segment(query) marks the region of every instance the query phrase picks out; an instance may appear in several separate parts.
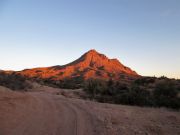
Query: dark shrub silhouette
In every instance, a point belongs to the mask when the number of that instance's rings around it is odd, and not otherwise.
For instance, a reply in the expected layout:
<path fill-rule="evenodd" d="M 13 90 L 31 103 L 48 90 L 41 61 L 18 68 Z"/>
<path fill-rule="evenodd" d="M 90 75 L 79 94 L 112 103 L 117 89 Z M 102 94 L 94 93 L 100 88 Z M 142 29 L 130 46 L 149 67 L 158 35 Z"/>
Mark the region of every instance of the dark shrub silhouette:
<path fill-rule="evenodd" d="M 97 79 L 90 79 L 86 81 L 84 85 L 84 90 L 92 96 L 93 98 L 97 96 L 96 95 L 102 94 L 105 93 L 105 92 L 107 88 L 105 87 L 107 87 L 105 82 L 101 80 Z"/>
<path fill-rule="evenodd" d="M 0 72 L 0 85 L 11 89 L 14 90 L 26 90 L 30 88 L 32 88 L 32 86 L 28 82 L 25 77 L 22 76 L 16 73 L 8 73 Z"/>
<path fill-rule="evenodd" d="M 176 108 L 180 108 L 180 98 L 178 96 L 178 90 L 176 86 L 175 82 L 174 82 L 170 80 L 161 80 L 161 81 L 157 83 L 154 91 L 153 92 L 154 100 L 156 105 L 160 107 L 161 106 Z"/>
<path fill-rule="evenodd" d="M 91 98 L 95 99 L 100 102 L 114 103 L 119 104 L 134 105 L 141 106 L 166 107 L 170 108 L 179 109 L 180 107 L 180 101 L 179 92 L 180 84 L 179 80 L 164 78 L 147 77 L 145 78 L 141 78 L 130 84 L 126 84 L 121 82 L 110 80 L 109 81 L 95 80 L 92 79 L 87 81 L 85 84 L 84 90 L 89 94 L 91 95 Z"/>
<path fill-rule="evenodd" d="M 121 94 L 117 95 L 115 99 L 115 103 L 119 103 L 124 104 L 131 105 L 146 106 L 150 106 L 151 104 L 151 99 L 150 92 L 143 89 L 137 86 L 132 86 L 132 87 L 125 91 Z"/>
<path fill-rule="evenodd" d="M 140 78 L 134 81 L 135 84 L 140 85 L 144 85 L 152 83 L 154 83 L 156 79 L 155 77 L 144 77 Z"/>
<path fill-rule="evenodd" d="M 84 81 L 82 77 L 67 78 L 63 80 L 53 80 L 55 79 L 51 77 L 51 78 L 44 79 L 39 81 L 39 80 L 37 81 L 44 85 L 47 85 L 53 87 L 59 88 L 70 89 L 78 89 L 83 87 L 83 83 Z"/>

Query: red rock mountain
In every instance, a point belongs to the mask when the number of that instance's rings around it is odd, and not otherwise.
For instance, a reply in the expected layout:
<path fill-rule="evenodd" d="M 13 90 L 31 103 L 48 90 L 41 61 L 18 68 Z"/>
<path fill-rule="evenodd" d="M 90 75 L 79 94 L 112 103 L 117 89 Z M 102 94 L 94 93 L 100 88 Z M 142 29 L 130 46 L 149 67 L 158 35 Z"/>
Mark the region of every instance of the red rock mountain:
<path fill-rule="evenodd" d="M 72 78 L 76 78 L 80 77 L 84 79 L 95 78 L 105 79 L 107 80 L 111 78 L 116 80 L 121 79 L 130 79 L 138 77 L 139 75 L 134 71 L 120 63 L 117 59 L 110 59 L 108 58 L 104 55 L 99 53 L 95 50 L 90 50 L 79 58 L 73 62 L 66 65 L 42 68 L 27 69 L 19 72 L 20 74 L 30 78 L 34 78 L 45 79 L 51 78 L 53 80 L 62 80 L 67 78 L 71 79 Z"/>

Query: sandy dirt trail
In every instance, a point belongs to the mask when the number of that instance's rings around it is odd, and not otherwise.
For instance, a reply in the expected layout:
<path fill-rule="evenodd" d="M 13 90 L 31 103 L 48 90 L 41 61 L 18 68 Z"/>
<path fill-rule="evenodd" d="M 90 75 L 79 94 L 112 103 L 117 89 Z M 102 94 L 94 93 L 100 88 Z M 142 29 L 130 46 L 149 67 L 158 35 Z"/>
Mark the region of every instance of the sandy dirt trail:
<path fill-rule="evenodd" d="M 144 108 L 113 105 L 105 104 L 101 104 L 89 101 L 73 98 L 68 98 L 58 94 L 56 89 L 46 88 L 47 91 L 40 91 L 24 93 L 10 92 L 5 92 L 0 91 L 0 135 L 121 135 L 119 134 L 127 135 L 131 134 L 148 135 L 152 134 L 154 135 L 165 134 L 169 135 L 170 134 L 176 135 L 180 134 L 180 117 L 179 112 L 170 111 L 162 109 L 158 109 Z"/>
<path fill-rule="evenodd" d="M 32 92 L 34 93 L 29 93 L 24 97 L 20 97 L 12 99 L 7 99 L 5 100 L 9 100 L 8 106 L 11 106 L 10 107 L 5 109 L 7 114 L 3 115 L 1 115 L 1 124 L 0 135 L 62 135 L 86 135 L 84 134 L 90 135 L 94 134 L 93 128 L 94 129 L 92 121 L 93 119 L 91 115 L 80 107 L 77 107 L 75 103 L 72 103 L 65 98 L 61 96 L 56 96 L 48 93 L 40 92 Z M 14 102 L 13 100 L 18 100 Z M 3 125 L 2 121 L 4 121 Z"/>

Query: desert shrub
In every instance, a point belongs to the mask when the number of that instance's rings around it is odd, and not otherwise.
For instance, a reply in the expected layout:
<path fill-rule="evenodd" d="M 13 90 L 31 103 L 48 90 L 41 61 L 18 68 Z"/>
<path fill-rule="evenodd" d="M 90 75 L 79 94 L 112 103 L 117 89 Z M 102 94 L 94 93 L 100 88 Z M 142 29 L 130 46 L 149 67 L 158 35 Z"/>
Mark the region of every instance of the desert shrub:
<path fill-rule="evenodd" d="M 117 90 L 116 94 L 120 94 L 126 92 L 128 89 L 129 91 L 129 89 L 128 85 L 124 83 L 116 82 L 114 86 Z"/>
<path fill-rule="evenodd" d="M 134 81 L 135 84 L 140 85 L 145 85 L 150 83 L 154 83 L 156 79 L 155 77 L 144 77 L 140 78 Z"/>
<path fill-rule="evenodd" d="M 153 92 L 154 99 L 156 106 L 162 106 L 174 108 L 180 108 L 180 98 L 178 96 L 178 90 L 174 82 L 169 80 L 163 80 L 157 83 L 154 91 Z"/>
<path fill-rule="evenodd" d="M 57 79 L 50 77 L 52 78 L 43 79 L 41 82 L 41 84 L 47 85 L 53 87 L 59 88 L 70 89 L 78 89 L 83 87 L 83 83 L 84 81 L 82 77 L 66 78 L 62 80 L 55 80 Z"/>
<path fill-rule="evenodd" d="M 106 91 L 107 87 L 105 82 L 101 80 L 97 79 L 90 79 L 86 81 L 84 85 L 84 90 L 88 93 L 93 97 L 96 97 L 96 95 L 101 94 L 102 94 Z"/>
<path fill-rule="evenodd" d="M 124 74 L 120 74 L 120 79 L 125 79 L 125 75 Z"/>
<path fill-rule="evenodd" d="M 106 83 L 106 88 L 103 92 L 102 94 L 104 95 L 111 96 L 115 93 L 115 89 L 113 80 L 111 79 L 107 82 Z"/>
<path fill-rule="evenodd" d="M 130 88 L 125 84 L 118 82 L 112 81 L 114 80 L 110 80 L 107 82 L 98 80 L 94 80 L 92 79 L 87 81 L 84 89 L 85 89 L 86 92 L 92 95 L 92 97 L 97 99 L 98 101 L 103 102 L 114 103 L 119 104 L 138 105 L 142 106 L 146 106 L 151 104 L 151 101 L 150 92 L 140 88 L 141 87 L 135 86 L 134 86 Z"/>
<path fill-rule="evenodd" d="M 96 71 L 96 75 L 98 76 L 102 76 L 102 73 L 100 71 Z"/>
<path fill-rule="evenodd" d="M 112 78 L 116 75 L 113 73 L 108 73 L 108 75 L 111 79 Z"/>
<path fill-rule="evenodd" d="M 85 84 L 84 90 L 89 94 L 90 94 L 93 99 L 95 99 L 100 102 L 107 103 L 123 104 L 130 105 L 145 106 L 162 107 L 166 107 L 170 108 L 179 109 L 180 107 L 180 99 L 179 94 L 180 84 L 178 80 L 163 78 L 147 77 L 149 78 L 142 78 L 137 81 L 130 84 L 126 84 L 121 82 L 111 80 L 111 78 L 109 81 L 105 81 L 94 79 L 96 80 L 92 79 L 88 80 Z"/>
<path fill-rule="evenodd" d="M 160 80 L 164 80 L 169 79 L 165 76 L 163 76 L 159 77 Z"/>
<path fill-rule="evenodd" d="M 30 82 L 29 84 L 25 77 L 22 76 L 16 73 L 7 73 L 1 72 L 0 75 L 0 85 L 11 89 L 14 90 L 26 90 L 33 87 L 31 85 Z"/>
<path fill-rule="evenodd" d="M 104 94 L 110 96 L 115 96 L 119 94 L 123 93 L 128 90 L 128 88 L 126 84 L 118 82 L 116 82 L 110 79 L 107 83 L 107 88 L 105 92 L 104 90 Z"/>
<path fill-rule="evenodd" d="M 57 74 L 57 76 L 61 76 L 65 73 L 63 72 L 61 72 Z"/>
<path fill-rule="evenodd" d="M 41 73 L 43 71 L 40 70 L 38 70 L 34 72 L 38 73 Z"/>
<path fill-rule="evenodd" d="M 150 106 L 152 104 L 151 101 L 151 97 L 150 92 L 141 88 L 137 86 L 132 86 L 132 87 L 122 93 L 117 95 L 115 98 L 115 103 L 125 104 L 130 105 L 147 106 Z"/>
<path fill-rule="evenodd" d="M 93 62 L 91 62 L 90 65 L 90 67 L 94 67 L 95 63 Z"/>
<path fill-rule="evenodd" d="M 75 89 L 82 88 L 83 83 L 84 81 L 83 77 L 79 76 L 78 77 L 70 78 L 68 78 L 63 81 L 63 85 L 62 88 L 71 89 Z"/>
<path fill-rule="evenodd" d="M 162 96 L 170 98 L 174 98 L 177 97 L 177 93 L 178 93 L 173 82 L 172 81 L 168 81 L 164 80 L 162 81 L 161 81 L 157 83 L 155 88 L 154 95 L 158 97 Z"/>
<path fill-rule="evenodd" d="M 101 66 L 97 68 L 100 70 L 104 70 L 104 66 Z"/>

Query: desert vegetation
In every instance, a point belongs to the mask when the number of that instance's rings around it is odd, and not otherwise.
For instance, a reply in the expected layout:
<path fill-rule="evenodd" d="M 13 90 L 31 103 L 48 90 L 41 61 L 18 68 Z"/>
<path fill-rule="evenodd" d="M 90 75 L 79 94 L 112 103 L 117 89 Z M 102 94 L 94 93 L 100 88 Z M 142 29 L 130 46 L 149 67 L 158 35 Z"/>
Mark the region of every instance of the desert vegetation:
<path fill-rule="evenodd" d="M 152 77 L 143 77 L 141 78 L 136 80 L 132 83 L 129 84 L 123 83 L 116 81 L 111 80 L 107 81 L 99 80 L 98 79 L 94 80 L 91 79 L 87 81 L 84 85 L 84 89 L 88 94 L 90 99 L 96 100 L 100 102 L 131 105 L 143 106 L 160 107 L 165 107 L 169 108 L 178 109 L 180 108 L 180 96 L 179 98 L 180 90 L 180 85 L 179 80 L 171 79 L 169 79 L 165 77 L 158 78 Z"/>
<path fill-rule="evenodd" d="M 75 89 L 82 88 L 82 86 L 84 90 L 87 94 L 90 99 L 105 103 L 122 104 L 140 106 L 161 107 L 165 107 L 169 108 L 178 109 L 180 108 L 180 80 L 171 79 L 164 77 L 157 78 L 155 77 L 142 77 L 132 82 L 127 83 L 122 81 L 113 81 L 111 78 L 109 81 L 105 81 L 100 79 L 90 79 L 85 81 L 82 77 L 76 77 L 74 78 L 67 78 L 63 80 L 53 80 L 53 78 L 43 79 L 31 79 L 31 81 L 36 81 L 44 85 L 48 85 L 52 87 L 64 88 L 69 89 Z M 0 72 L 0 85 L 9 88 L 13 90 L 22 90 L 24 91 L 32 87 L 32 86 L 29 82 L 28 78 L 24 77 L 17 73 L 11 72 L 13 73 Z"/>
<path fill-rule="evenodd" d="M 26 78 L 18 74 L 13 72 L 11 73 L 0 72 L 0 85 L 11 89 L 14 90 L 20 90 L 24 91 L 30 88 L 32 88 L 32 86 Z"/>
<path fill-rule="evenodd" d="M 36 78 L 30 79 L 37 82 L 43 85 L 47 85 L 48 86 L 57 88 L 70 89 L 78 89 L 83 87 L 83 83 L 84 81 L 82 77 L 66 78 L 62 80 L 55 80 L 51 77 L 52 78 L 42 79 Z"/>

